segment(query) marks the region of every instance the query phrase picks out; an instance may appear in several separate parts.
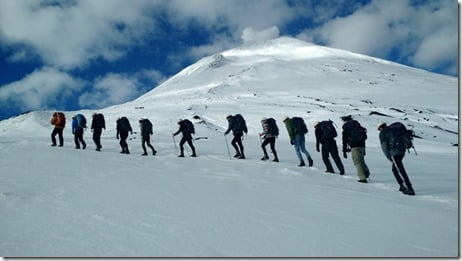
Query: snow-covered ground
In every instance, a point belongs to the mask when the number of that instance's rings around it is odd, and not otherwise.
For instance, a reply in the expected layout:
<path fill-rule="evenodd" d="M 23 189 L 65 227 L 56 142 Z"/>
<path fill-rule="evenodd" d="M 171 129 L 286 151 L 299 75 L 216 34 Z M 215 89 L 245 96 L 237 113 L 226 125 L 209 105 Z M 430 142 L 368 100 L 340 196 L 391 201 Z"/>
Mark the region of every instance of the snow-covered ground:
<path fill-rule="evenodd" d="M 87 150 L 74 150 L 69 118 L 77 112 L 68 112 L 64 147 L 50 147 L 50 111 L 29 113 L 0 122 L 0 255 L 14 257 L 149 257 L 455 257 L 459 256 L 458 181 L 458 133 L 458 91 L 456 79 L 353 53 L 317 46 L 289 38 L 281 38 L 268 42 L 245 46 L 202 59 L 135 101 L 99 110 L 105 115 L 107 128 L 102 137 L 103 152 L 96 152 L 89 130 L 85 134 Z M 351 157 L 343 160 L 346 176 L 326 174 L 320 153 L 316 153 L 313 122 L 331 118 L 341 131 L 340 116 L 350 114 L 368 129 L 366 161 L 371 171 L 370 184 L 358 183 Z M 400 194 L 389 163 L 381 153 L 376 126 L 380 121 L 402 121 L 422 138 L 414 141 L 418 154 L 408 153 L 404 161 L 417 195 L 412 197 Z M 139 133 L 129 139 L 130 155 L 122 155 L 115 134 L 115 120 L 127 115 L 136 131 L 139 117 L 148 117 L 154 125 L 153 144 L 158 152 L 156 156 L 142 157 Z M 307 146 L 314 159 L 314 167 L 297 167 L 298 161 L 282 121 L 285 116 L 303 116 L 308 126 Z M 247 119 L 249 134 L 244 138 L 247 160 L 229 159 L 225 141 L 230 142 L 231 136 L 222 136 L 227 127 L 225 115 L 240 113 Z M 190 118 L 195 124 L 197 137 L 208 137 L 195 141 L 198 157 L 179 158 L 171 134 L 176 131 L 178 118 Z M 260 119 L 273 116 L 279 124 L 280 134 L 276 145 L 281 162 L 263 162 L 258 135 L 261 130 Z M 90 121 L 93 110 L 81 111 Z"/>

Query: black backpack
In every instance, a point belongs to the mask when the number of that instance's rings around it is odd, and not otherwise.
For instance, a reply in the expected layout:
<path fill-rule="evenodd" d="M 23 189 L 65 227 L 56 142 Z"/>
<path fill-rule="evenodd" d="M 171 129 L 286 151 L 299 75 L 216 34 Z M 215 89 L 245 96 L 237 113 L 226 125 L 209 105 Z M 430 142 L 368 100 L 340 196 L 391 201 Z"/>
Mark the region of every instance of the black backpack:
<path fill-rule="evenodd" d="M 236 123 L 234 130 L 236 132 L 247 132 L 247 129 L 246 122 L 242 115 L 241 114 L 237 114 L 234 116 L 233 117 L 235 121 L 235 125 Z"/>
<path fill-rule="evenodd" d="M 126 132 L 130 131 L 131 127 L 128 119 L 129 118 L 123 117 L 121 118 L 117 121 L 117 122 L 120 130 L 123 131 L 128 131 Z"/>
<path fill-rule="evenodd" d="M 152 124 L 148 119 L 144 119 L 142 122 L 142 130 L 143 134 L 153 134 L 153 131 Z"/>
<path fill-rule="evenodd" d="M 186 128 L 186 132 L 190 134 L 195 134 L 195 129 L 193 124 L 190 120 L 186 119 L 184 120 L 183 121 L 183 122 Z"/>
<path fill-rule="evenodd" d="M 269 118 L 265 120 L 265 124 L 266 123 L 268 127 L 268 131 L 270 134 L 274 136 L 278 136 L 279 134 L 279 130 L 276 123 L 276 120 L 272 118 Z"/>
<path fill-rule="evenodd" d="M 300 135 L 304 135 L 304 134 L 308 133 L 308 129 L 303 119 L 299 117 L 294 117 L 291 119 L 295 129 L 295 133 Z"/>
<path fill-rule="evenodd" d="M 392 146 L 393 148 L 404 151 L 406 149 L 408 150 L 413 147 L 413 141 L 414 131 L 412 130 L 408 130 L 403 124 L 399 122 L 395 122 L 387 127 L 386 130 L 388 134 L 387 137 L 388 141 L 387 139 L 388 144 Z"/>
<path fill-rule="evenodd" d="M 321 130 L 321 138 L 324 139 L 332 139 L 336 137 L 337 137 L 337 133 L 332 121 L 330 120 L 326 121 L 323 121 L 319 123 L 319 127 Z"/>
<path fill-rule="evenodd" d="M 93 125 L 92 123 L 94 129 L 95 128 L 105 128 L 105 120 L 103 114 L 99 113 L 94 116 Z"/>
<path fill-rule="evenodd" d="M 364 142 L 367 138 L 367 130 L 363 127 L 360 124 L 360 123 L 355 120 L 352 120 L 345 123 L 345 129 L 347 132 L 349 144 L 356 144 Z"/>

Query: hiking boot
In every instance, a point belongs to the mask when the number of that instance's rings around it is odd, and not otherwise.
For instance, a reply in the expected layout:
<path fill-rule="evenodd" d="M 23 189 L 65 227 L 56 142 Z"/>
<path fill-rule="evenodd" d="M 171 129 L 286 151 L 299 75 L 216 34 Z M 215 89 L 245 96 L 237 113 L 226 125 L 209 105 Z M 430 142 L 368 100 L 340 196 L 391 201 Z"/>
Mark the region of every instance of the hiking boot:
<path fill-rule="evenodd" d="M 336 174 L 335 173 L 333 170 L 325 170 L 326 173 Z"/>
<path fill-rule="evenodd" d="M 55 144 L 51 144 L 50 146 L 54 147 L 58 145 Z"/>
<path fill-rule="evenodd" d="M 236 153 L 233 157 L 236 158 L 238 158 L 242 155 L 240 153 Z"/>
<path fill-rule="evenodd" d="M 100 148 L 96 148 L 96 151 L 101 151 L 101 149 Z"/>
<path fill-rule="evenodd" d="M 309 165 L 307 166 L 312 167 L 313 165 L 313 161 L 311 157 L 309 157 L 308 160 Z"/>
<path fill-rule="evenodd" d="M 273 162 L 279 162 L 278 158 L 274 158 L 276 159 L 273 159 Z"/>
<path fill-rule="evenodd" d="M 195 153 L 190 156 L 192 157 L 197 157 L 197 155 Z"/>
<path fill-rule="evenodd" d="M 63 147 L 63 144 L 60 144 L 59 147 Z"/>
<path fill-rule="evenodd" d="M 82 149 L 84 150 L 86 148 L 86 144 L 83 144 Z"/>
<path fill-rule="evenodd" d="M 270 158 L 268 156 L 264 156 L 260 159 L 263 161 L 267 160 Z"/>
<path fill-rule="evenodd" d="M 343 169 L 342 171 L 340 171 L 339 175 L 340 173 L 340 175 L 344 175 L 345 173 Z"/>
<path fill-rule="evenodd" d="M 80 149 L 80 147 L 75 147 L 75 149 Z"/>
<path fill-rule="evenodd" d="M 141 154 L 143 156 L 147 156 L 148 155 L 145 151 L 145 153 Z"/>
<path fill-rule="evenodd" d="M 245 159 L 245 157 L 246 156 L 242 155 L 237 158 L 239 159 Z"/>
<path fill-rule="evenodd" d="M 157 152 L 157 151 L 154 150 L 152 155 L 155 156 Z"/>
<path fill-rule="evenodd" d="M 399 191 L 403 193 L 406 193 L 404 192 L 408 189 L 402 184 L 400 184 Z"/>
<path fill-rule="evenodd" d="M 415 193 L 412 186 L 409 186 L 403 193 L 407 195 L 415 195 Z"/>
<path fill-rule="evenodd" d="M 368 183 L 367 179 L 363 179 L 365 180 L 358 180 L 358 182 L 363 183 Z"/>
<path fill-rule="evenodd" d="M 181 154 L 176 157 L 184 157 L 184 154 Z"/>
<path fill-rule="evenodd" d="M 298 167 L 302 167 L 306 165 L 305 164 L 304 161 L 301 161 L 299 165 L 298 166 Z"/>

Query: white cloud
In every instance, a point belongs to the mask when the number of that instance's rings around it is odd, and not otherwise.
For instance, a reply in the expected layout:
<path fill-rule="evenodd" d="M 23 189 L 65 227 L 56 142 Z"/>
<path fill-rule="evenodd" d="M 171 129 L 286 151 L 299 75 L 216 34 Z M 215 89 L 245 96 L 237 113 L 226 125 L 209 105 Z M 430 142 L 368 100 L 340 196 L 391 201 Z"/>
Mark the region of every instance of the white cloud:
<path fill-rule="evenodd" d="M 11 83 L 0 88 L 0 102 L 4 108 L 7 107 L 14 108 L 22 111 L 44 109 L 49 109 L 57 106 L 64 107 L 67 99 L 71 97 L 85 86 L 85 82 L 79 79 L 75 79 L 70 75 L 50 67 L 46 67 L 35 71 L 23 78 L 22 80 Z"/>
<path fill-rule="evenodd" d="M 458 32 L 457 21 L 457 4 L 453 1 L 429 1 L 419 5 L 413 5 L 407 0 L 391 0 L 387 1 L 373 0 L 371 3 L 357 10 L 349 16 L 336 18 L 327 22 L 318 28 L 307 30 L 297 36 L 302 39 L 320 42 L 332 47 L 346 49 L 355 52 L 386 58 L 392 56 L 402 62 L 407 62 L 413 65 L 429 69 L 435 69 L 446 65 L 448 71 L 454 73 L 457 66 L 457 36 Z"/>
<path fill-rule="evenodd" d="M 241 38 L 244 43 L 248 43 L 257 42 L 274 39 L 278 37 L 279 37 L 280 32 L 278 28 L 276 26 L 272 26 L 272 27 L 259 31 L 254 30 L 254 29 L 249 27 L 249 28 L 244 29 Z"/>
<path fill-rule="evenodd" d="M 115 73 L 109 73 L 102 77 L 97 79 L 94 84 L 94 87 L 84 93 L 79 97 L 79 103 L 82 107 L 89 108 L 103 108 L 111 105 L 118 104 L 132 100 L 140 95 L 144 93 L 143 86 L 137 78 Z"/>
<path fill-rule="evenodd" d="M 6 0 L 0 2 L 0 40 L 6 44 L 27 46 L 29 50 L 38 54 L 47 65 L 68 69 L 84 66 L 90 61 L 99 58 L 114 60 L 125 54 L 128 48 L 142 40 L 143 35 L 151 30 L 154 21 L 149 15 L 148 10 L 156 5 L 157 1 L 147 1 L 141 0 L 128 2 L 121 0 L 106 1 L 102 0 L 97 1 L 87 0 L 54 2 L 46 1 Z"/>

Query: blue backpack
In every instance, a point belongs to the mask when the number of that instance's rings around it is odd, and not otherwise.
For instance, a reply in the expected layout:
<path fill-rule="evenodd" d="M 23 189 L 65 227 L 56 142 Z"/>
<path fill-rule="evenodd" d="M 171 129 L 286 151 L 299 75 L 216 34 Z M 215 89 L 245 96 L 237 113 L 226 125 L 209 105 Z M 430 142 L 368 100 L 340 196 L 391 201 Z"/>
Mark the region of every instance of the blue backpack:
<path fill-rule="evenodd" d="M 76 117 L 77 123 L 77 127 L 81 129 L 86 128 L 86 122 L 87 124 L 86 120 L 85 116 L 84 116 L 81 114 L 77 114 Z"/>

